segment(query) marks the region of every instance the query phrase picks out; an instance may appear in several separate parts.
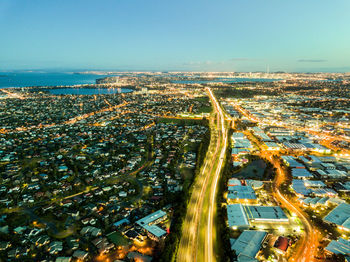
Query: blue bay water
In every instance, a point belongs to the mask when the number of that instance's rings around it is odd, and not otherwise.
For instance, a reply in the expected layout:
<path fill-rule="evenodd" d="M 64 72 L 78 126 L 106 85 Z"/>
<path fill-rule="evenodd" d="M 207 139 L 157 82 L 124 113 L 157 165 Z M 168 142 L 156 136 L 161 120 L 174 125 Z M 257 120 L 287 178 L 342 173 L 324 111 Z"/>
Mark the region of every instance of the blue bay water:
<path fill-rule="evenodd" d="M 67 86 L 85 84 L 95 84 L 96 79 L 106 77 L 107 75 L 84 74 L 62 73 L 41 73 L 37 72 L 13 73 L 0 72 L 0 88 L 18 87 L 37 86 Z"/>
<path fill-rule="evenodd" d="M 81 74 L 65 73 L 30 72 L 10 73 L 4 72 L 0 72 L 0 88 L 18 87 L 39 86 L 67 86 L 87 84 L 96 84 L 96 79 L 112 75 Z M 278 81 L 279 79 L 250 78 L 249 78 L 219 78 L 211 80 L 177 80 L 172 82 L 176 83 L 187 84 L 198 83 L 223 82 L 230 83 L 251 81 L 254 82 L 267 82 Z"/>

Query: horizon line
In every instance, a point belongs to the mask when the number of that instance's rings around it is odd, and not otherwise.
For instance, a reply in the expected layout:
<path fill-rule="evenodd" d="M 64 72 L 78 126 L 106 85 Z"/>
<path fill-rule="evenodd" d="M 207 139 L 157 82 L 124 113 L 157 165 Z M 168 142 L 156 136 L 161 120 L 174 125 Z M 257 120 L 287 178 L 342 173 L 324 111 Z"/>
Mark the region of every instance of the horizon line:
<path fill-rule="evenodd" d="M 182 72 L 205 73 L 255 73 L 276 74 L 276 73 L 295 74 L 301 73 L 308 74 L 312 74 L 333 73 L 337 73 L 346 74 L 350 73 L 350 69 L 346 71 L 340 71 L 336 70 L 334 71 L 328 70 L 330 71 L 297 71 L 277 70 L 268 72 L 260 70 L 250 71 L 229 71 L 225 70 L 221 71 L 199 70 L 193 70 L 161 69 L 158 70 L 154 69 L 118 69 L 114 68 L 106 69 L 95 69 L 73 68 L 40 68 L 36 69 L 0 69 L 0 73 L 23 72 L 28 72 L 39 73 L 39 72 L 46 73 L 51 73 L 55 72 L 60 73 L 76 73 L 99 72 L 159 72 L 163 73 L 167 72 L 171 73 L 172 72 Z"/>

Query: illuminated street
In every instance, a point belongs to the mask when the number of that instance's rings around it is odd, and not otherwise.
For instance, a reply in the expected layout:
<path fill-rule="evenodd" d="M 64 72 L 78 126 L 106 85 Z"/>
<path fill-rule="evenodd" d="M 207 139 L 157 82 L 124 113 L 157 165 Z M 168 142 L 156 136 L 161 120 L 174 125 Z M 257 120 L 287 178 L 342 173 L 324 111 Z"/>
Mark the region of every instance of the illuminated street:
<path fill-rule="evenodd" d="M 1 34 L 0 51 L 0 261 L 88 262 L 350 262 L 350 33 L 350 0 L 324 1 L 263 1 L 259 0 L 241 1 L 117 1 L 109 0 L 93 1 L 1 0 L 0 5 Z"/>
<path fill-rule="evenodd" d="M 222 167 L 227 146 L 227 130 L 225 126 L 224 117 L 222 110 L 211 90 L 208 88 L 208 93 L 214 107 L 214 113 L 211 114 L 216 116 L 216 122 L 212 117 L 210 121 L 211 125 L 211 141 L 204 165 L 199 176 L 195 182 L 184 223 L 182 231 L 182 236 L 177 255 L 177 261 L 216 261 L 213 251 L 213 239 L 215 239 L 215 225 L 213 221 L 215 213 L 215 199 L 218 181 L 220 173 Z"/>

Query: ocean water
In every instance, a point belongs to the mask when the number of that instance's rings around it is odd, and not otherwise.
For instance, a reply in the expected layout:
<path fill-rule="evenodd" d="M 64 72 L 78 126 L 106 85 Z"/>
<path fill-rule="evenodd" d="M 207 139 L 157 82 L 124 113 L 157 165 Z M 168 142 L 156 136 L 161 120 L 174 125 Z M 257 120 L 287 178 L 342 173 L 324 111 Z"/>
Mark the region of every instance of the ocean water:
<path fill-rule="evenodd" d="M 58 73 L 36 72 L 22 72 L 18 73 L 10 72 L 11 73 L 4 72 L 0 72 L 0 88 L 18 87 L 39 86 L 66 86 L 86 84 L 96 84 L 96 79 L 113 75 L 78 74 L 68 73 Z M 257 82 L 269 82 L 278 81 L 279 79 L 251 78 L 217 78 L 219 79 L 207 80 L 177 80 L 172 82 L 177 83 L 185 84 L 198 83 L 223 82 L 229 83 L 250 81 Z"/>
<path fill-rule="evenodd" d="M 0 72 L 0 88 L 18 87 L 39 86 L 65 86 L 85 84 L 95 84 L 96 79 L 106 77 L 107 75 L 81 74 L 65 73 L 29 72 L 14 73 Z"/>

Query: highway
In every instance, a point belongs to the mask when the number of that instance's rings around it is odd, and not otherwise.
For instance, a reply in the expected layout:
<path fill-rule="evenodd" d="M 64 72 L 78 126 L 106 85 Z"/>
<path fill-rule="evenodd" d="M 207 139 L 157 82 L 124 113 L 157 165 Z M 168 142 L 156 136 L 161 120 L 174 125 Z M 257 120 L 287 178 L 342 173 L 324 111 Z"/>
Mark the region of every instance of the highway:
<path fill-rule="evenodd" d="M 222 145 L 219 158 L 219 162 L 215 170 L 214 180 L 211 187 L 210 194 L 210 203 L 208 216 L 207 223 L 207 235 L 206 248 L 207 252 L 206 261 L 215 261 L 215 257 L 213 254 L 214 249 L 213 242 L 213 237 L 216 232 L 213 230 L 214 224 L 214 217 L 216 209 L 215 200 L 216 199 L 217 185 L 224 161 L 228 143 L 227 141 L 228 131 L 225 127 L 224 115 L 220 106 L 217 100 L 210 89 L 208 89 L 209 94 L 212 101 L 218 113 L 220 120 L 220 125 L 221 129 L 220 132 L 222 136 L 223 146 Z"/>
<path fill-rule="evenodd" d="M 216 209 L 216 205 L 215 201 L 216 197 L 218 181 L 224 161 L 227 147 L 227 131 L 225 124 L 223 112 L 212 91 L 208 88 L 207 91 L 212 103 L 214 109 L 211 115 L 210 120 L 211 138 L 209 148 L 200 173 L 195 179 L 191 196 L 183 225 L 181 238 L 177 253 L 177 257 L 176 261 L 184 262 L 193 261 L 215 261 L 214 244 L 213 239 L 216 233 L 214 220 Z"/>

